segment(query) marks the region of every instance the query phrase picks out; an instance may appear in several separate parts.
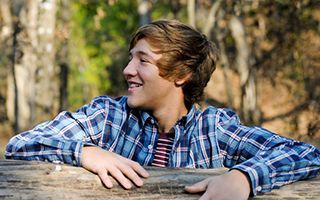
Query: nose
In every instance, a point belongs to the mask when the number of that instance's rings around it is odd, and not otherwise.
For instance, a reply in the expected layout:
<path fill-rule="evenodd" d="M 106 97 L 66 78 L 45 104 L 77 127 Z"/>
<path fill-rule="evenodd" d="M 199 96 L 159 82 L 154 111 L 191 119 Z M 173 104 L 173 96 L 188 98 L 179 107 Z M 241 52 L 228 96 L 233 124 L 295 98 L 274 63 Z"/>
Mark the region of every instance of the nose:
<path fill-rule="evenodd" d="M 125 67 L 123 71 L 123 75 L 126 77 L 135 76 L 137 73 L 136 69 L 136 65 L 134 61 L 134 59 L 131 59 L 128 63 L 126 67 Z"/>

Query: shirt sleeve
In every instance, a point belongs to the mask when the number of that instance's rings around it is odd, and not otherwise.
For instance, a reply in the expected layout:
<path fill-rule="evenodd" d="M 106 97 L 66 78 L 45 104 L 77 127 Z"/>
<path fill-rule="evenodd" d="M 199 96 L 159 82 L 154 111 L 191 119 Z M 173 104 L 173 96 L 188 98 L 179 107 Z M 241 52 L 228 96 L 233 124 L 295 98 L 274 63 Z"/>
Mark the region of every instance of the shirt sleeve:
<path fill-rule="evenodd" d="M 99 103 L 93 100 L 90 104 L 84 106 L 74 113 L 68 112 L 61 112 L 54 120 L 43 123 L 30 130 L 17 135 L 11 138 L 6 148 L 5 157 L 8 159 L 33 160 L 37 160 L 53 162 L 61 162 L 77 166 L 81 166 L 81 157 L 82 147 L 85 145 L 92 145 L 97 144 L 101 136 L 101 132 L 105 117 L 105 111 Z"/>
<path fill-rule="evenodd" d="M 260 127 L 249 127 L 241 125 L 238 117 L 233 111 L 225 109 L 218 110 L 216 127 L 218 136 L 218 141 L 223 160 L 224 165 L 232 169 L 237 169 L 245 173 L 251 179 L 251 189 L 254 195 L 272 190 L 281 186 L 287 184 L 300 180 L 317 176 L 320 172 L 320 150 L 315 146 L 280 136 Z"/>

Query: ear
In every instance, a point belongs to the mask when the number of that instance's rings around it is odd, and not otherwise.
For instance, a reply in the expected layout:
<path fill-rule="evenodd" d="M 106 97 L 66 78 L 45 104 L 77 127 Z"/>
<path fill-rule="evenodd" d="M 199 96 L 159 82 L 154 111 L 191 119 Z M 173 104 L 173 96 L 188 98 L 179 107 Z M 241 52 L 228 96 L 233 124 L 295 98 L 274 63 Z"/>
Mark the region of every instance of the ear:
<path fill-rule="evenodd" d="M 188 73 L 185 77 L 181 79 L 177 79 L 174 81 L 176 86 L 179 87 L 184 85 L 191 77 L 192 73 Z"/>

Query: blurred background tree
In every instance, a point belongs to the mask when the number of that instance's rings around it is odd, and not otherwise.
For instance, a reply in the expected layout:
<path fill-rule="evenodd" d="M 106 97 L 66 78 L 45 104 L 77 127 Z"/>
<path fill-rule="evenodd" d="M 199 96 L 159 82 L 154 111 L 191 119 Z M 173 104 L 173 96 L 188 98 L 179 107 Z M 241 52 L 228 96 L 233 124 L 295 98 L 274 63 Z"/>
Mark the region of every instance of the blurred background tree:
<path fill-rule="evenodd" d="M 150 21 L 163 18 L 176 19 L 189 24 L 205 34 L 218 45 L 221 54 L 217 69 L 206 89 L 206 100 L 200 105 L 204 107 L 208 105 L 231 107 L 239 113 L 245 124 L 261 125 L 279 134 L 320 145 L 320 55 L 320 1 L 312 0 L 242 1 L 223 0 L 110 0 L 106 1 L 90 0 L 67 1 L 63 0 L 0 0 L 0 146 L 2 150 L 9 137 L 16 133 L 31 128 L 39 122 L 50 119 L 62 110 L 74 111 L 97 95 L 109 95 L 113 96 L 124 95 L 127 87 L 122 75 L 122 71 L 127 62 L 129 41 L 132 33 L 140 26 Z"/>

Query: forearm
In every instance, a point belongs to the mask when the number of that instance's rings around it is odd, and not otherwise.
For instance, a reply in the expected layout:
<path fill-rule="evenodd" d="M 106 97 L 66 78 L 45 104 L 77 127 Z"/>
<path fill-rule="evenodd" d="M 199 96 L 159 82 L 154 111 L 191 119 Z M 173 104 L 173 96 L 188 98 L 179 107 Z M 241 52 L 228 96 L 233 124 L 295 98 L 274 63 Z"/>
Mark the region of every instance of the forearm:
<path fill-rule="evenodd" d="M 314 177 L 320 174 L 320 154 L 318 149 L 311 145 L 306 144 L 299 142 L 292 141 L 291 143 L 284 143 L 277 147 L 264 152 L 262 151 L 252 158 L 239 164 L 231 168 L 238 169 L 248 174 L 250 178 L 252 187 L 253 194 L 255 195 L 259 193 L 267 192 L 273 189 L 279 188 L 283 185 L 291 183 L 299 180 Z"/>
<path fill-rule="evenodd" d="M 93 145 L 94 142 L 92 137 L 99 141 L 99 137 L 94 137 L 96 133 L 99 135 L 100 128 L 103 124 L 99 122 L 99 126 L 93 126 L 95 118 L 91 117 L 91 114 L 95 116 L 96 110 L 90 110 L 89 117 L 83 112 L 72 113 L 68 112 L 61 112 L 56 118 L 51 121 L 45 122 L 36 126 L 34 129 L 24 132 L 13 137 L 9 142 L 6 148 L 5 157 L 9 159 L 39 160 L 52 162 L 57 161 L 77 166 L 81 166 L 81 153 L 83 145 Z M 97 112 L 102 113 L 99 109 Z"/>
<path fill-rule="evenodd" d="M 37 160 L 53 162 L 61 162 L 72 165 L 80 166 L 80 162 L 82 148 L 83 144 L 82 141 L 78 141 L 53 139 L 51 138 L 49 139 L 39 136 L 28 138 L 20 136 L 22 135 L 17 135 L 10 140 L 6 148 L 5 157 L 8 159 L 31 160 Z"/>

